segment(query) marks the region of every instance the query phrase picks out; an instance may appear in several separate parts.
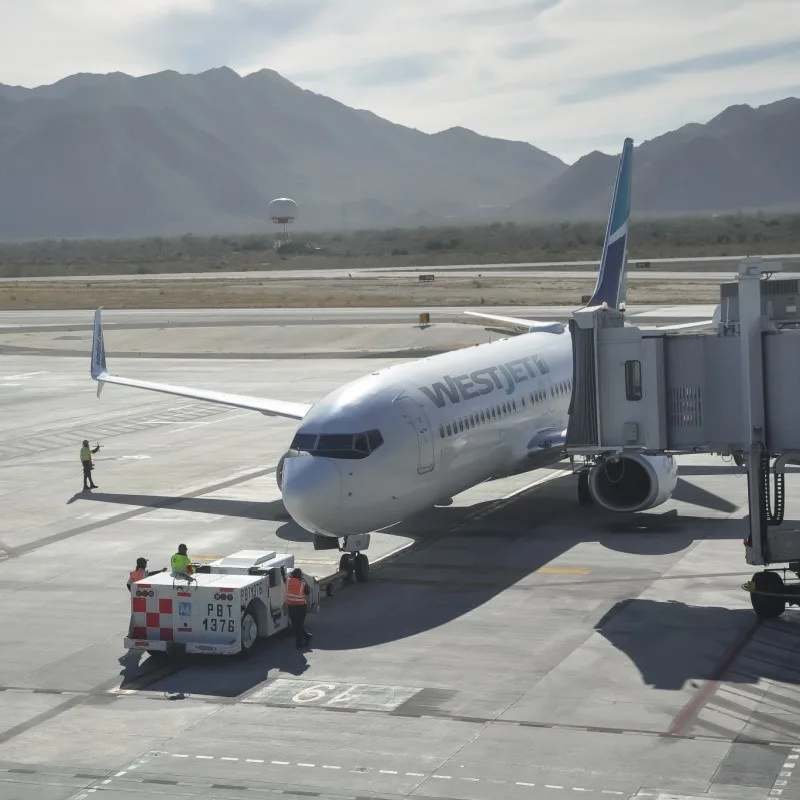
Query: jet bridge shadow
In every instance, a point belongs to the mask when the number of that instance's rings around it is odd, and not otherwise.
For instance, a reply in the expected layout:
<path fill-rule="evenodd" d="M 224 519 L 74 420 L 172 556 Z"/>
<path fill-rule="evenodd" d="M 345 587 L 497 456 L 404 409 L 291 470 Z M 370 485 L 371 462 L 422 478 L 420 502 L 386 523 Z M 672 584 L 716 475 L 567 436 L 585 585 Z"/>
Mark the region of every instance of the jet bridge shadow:
<path fill-rule="evenodd" d="M 645 684 L 654 688 L 677 691 L 701 681 L 723 681 L 733 683 L 756 684 L 760 678 L 800 685 L 800 672 L 796 664 L 800 643 L 800 615 L 787 611 L 781 619 L 761 623 L 751 609 L 690 605 L 677 600 L 664 601 L 631 597 L 617 602 L 595 625 L 596 631 L 617 650 L 625 654 L 637 667 Z M 795 714 L 800 703 L 798 697 L 792 704 Z"/>
<path fill-rule="evenodd" d="M 316 653 L 363 650 L 434 632 L 420 647 L 436 646 L 436 631 L 463 620 L 505 593 L 515 616 L 527 608 L 534 617 L 537 602 L 556 593 L 568 598 L 595 597 L 591 585 L 610 584 L 612 597 L 623 603 L 657 582 L 680 554 L 699 540 L 728 539 L 741 543 L 742 521 L 667 511 L 622 515 L 577 505 L 574 476 L 566 475 L 506 501 L 492 501 L 465 507 L 436 507 L 386 531 L 416 539 L 416 545 L 385 564 L 375 566 L 369 582 L 338 589 L 332 598 L 323 600 L 322 614 L 309 614 L 308 629 L 314 634 L 313 649 Z M 147 687 L 178 699 L 193 694 L 238 698 L 281 673 L 301 676 L 308 667 L 304 654 L 295 650 L 292 636 L 281 636 L 262 642 L 246 662 L 234 663 L 207 657 L 187 659 L 169 675 Z M 702 679 L 711 669 L 686 649 L 691 643 L 680 634 L 687 618 L 713 626 L 718 635 L 733 635 L 754 616 L 751 612 L 684 608 L 684 618 L 665 603 L 640 607 L 642 621 L 652 608 L 655 620 L 626 635 L 609 624 L 610 613 L 597 625 L 612 644 L 638 663 L 648 683 L 670 687 L 679 680 L 648 655 L 657 643 L 661 625 L 671 632 L 672 659 L 685 658 L 681 675 Z M 579 575 L 548 566 L 578 544 L 595 542 L 618 553 L 666 556 L 668 561 L 624 570 L 619 574 Z M 514 621 L 503 617 L 498 624 L 498 637 Z M 480 626 L 495 617 L 492 611 L 480 618 Z M 744 572 L 730 577 L 730 581 L 742 582 Z M 623 609 L 615 624 L 625 620 Z M 459 628 L 448 628 L 450 638 Z"/>

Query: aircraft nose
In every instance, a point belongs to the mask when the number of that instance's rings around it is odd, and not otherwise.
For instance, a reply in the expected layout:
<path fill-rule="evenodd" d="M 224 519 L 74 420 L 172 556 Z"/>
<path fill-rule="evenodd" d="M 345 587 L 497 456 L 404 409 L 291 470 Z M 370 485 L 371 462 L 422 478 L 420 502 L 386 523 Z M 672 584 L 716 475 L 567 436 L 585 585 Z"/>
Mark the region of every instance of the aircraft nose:
<path fill-rule="evenodd" d="M 284 466 L 282 496 L 285 507 L 295 521 L 304 528 L 314 533 L 331 534 L 334 520 L 339 507 L 341 486 L 340 476 L 336 464 L 330 460 L 305 453 L 285 459 Z"/>

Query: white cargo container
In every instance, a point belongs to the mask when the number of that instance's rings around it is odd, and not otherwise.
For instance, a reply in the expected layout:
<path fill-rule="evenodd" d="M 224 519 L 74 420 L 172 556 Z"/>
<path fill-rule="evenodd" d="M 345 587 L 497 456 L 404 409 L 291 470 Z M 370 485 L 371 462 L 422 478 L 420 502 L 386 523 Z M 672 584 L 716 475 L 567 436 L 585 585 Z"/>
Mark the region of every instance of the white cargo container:
<path fill-rule="evenodd" d="M 127 649 L 161 652 L 207 653 L 229 655 L 249 652 L 259 638 L 266 638 L 288 628 L 289 622 L 285 599 L 287 582 L 294 563 L 294 555 L 279 555 L 272 551 L 243 550 L 207 565 L 195 566 L 196 572 L 189 579 L 166 572 L 153 575 L 131 584 L 131 615 L 128 636 L 123 640 Z M 311 589 L 309 611 L 319 610 L 320 586 L 313 577 L 304 573 L 303 577 Z"/>

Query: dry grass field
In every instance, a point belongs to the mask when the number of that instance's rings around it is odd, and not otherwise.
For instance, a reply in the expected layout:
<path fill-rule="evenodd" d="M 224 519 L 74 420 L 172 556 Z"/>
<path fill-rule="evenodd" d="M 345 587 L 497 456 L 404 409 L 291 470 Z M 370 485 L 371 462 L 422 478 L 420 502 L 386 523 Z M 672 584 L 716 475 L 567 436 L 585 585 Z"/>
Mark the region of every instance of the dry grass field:
<path fill-rule="evenodd" d="M 518 278 L 450 278 L 438 275 L 435 283 L 421 285 L 415 276 L 396 276 L 381 278 L 304 279 L 184 281 L 136 280 L 110 283 L 92 282 L 36 283 L 22 282 L 0 286 L 0 309 L 91 309 L 101 305 L 110 308 L 242 308 L 275 307 L 376 307 L 417 306 L 421 308 L 442 306 L 557 305 L 579 304 L 581 296 L 591 292 L 594 280 L 550 280 L 522 275 Z M 629 279 L 627 287 L 627 303 L 632 304 L 653 303 L 678 304 L 717 302 L 719 290 L 715 284 L 686 280 L 679 283 Z"/>

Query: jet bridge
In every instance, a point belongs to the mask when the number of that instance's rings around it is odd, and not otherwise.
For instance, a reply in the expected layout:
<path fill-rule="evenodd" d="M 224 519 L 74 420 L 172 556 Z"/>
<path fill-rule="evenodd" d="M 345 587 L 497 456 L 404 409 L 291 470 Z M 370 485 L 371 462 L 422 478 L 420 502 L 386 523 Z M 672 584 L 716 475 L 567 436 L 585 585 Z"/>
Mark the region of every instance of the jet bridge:
<path fill-rule="evenodd" d="M 785 466 L 800 461 L 800 419 L 795 402 L 800 395 L 800 279 L 773 277 L 783 264 L 750 257 L 741 262 L 736 282 L 722 284 L 715 332 L 669 332 L 640 328 L 625 322 L 623 313 L 603 307 L 576 311 L 570 324 L 573 350 L 573 396 L 566 439 L 567 453 L 584 461 L 579 478 L 579 497 L 587 503 L 589 476 L 598 482 L 594 495 L 605 485 L 611 504 L 614 490 L 621 497 L 626 484 L 631 495 L 636 494 L 637 468 L 641 474 L 639 484 L 644 486 L 647 474 L 653 475 L 647 486 L 666 484 L 669 493 L 656 496 L 651 488 L 647 506 L 627 505 L 629 510 L 652 506 L 668 498 L 675 483 L 671 466 L 655 469 L 653 465 L 674 464 L 671 456 L 682 453 L 712 453 L 730 457 L 747 471 L 749 506 L 746 558 L 748 565 L 784 565 L 757 573 L 747 585 L 756 613 L 765 618 L 781 615 L 787 603 L 800 605 L 800 548 L 800 530 L 783 530 Z M 627 467 L 627 484 L 621 479 Z"/>

